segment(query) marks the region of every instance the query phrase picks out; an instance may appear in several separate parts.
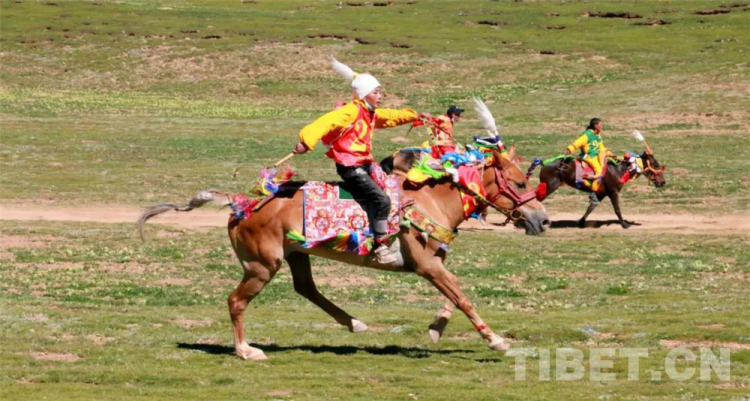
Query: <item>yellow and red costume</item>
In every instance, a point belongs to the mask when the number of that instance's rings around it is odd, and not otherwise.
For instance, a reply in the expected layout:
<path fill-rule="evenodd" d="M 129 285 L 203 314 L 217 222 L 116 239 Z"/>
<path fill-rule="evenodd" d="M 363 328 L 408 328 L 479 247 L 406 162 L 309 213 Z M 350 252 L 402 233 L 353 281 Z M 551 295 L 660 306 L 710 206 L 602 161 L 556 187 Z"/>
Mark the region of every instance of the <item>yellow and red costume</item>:
<path fill-rule="evenodd" d="M 430 118 L 433 125 L 429 127 L 431 131 L 432 137 L 431 141 L 427 141 L 423 143 L 423 147 L 433 147 L 433 156 L 439 159 L 440 156 L 446 153 L 455 152 L 456 148 L 452 134 L 454 124 L 451 118 L 447 115 L 441 115 Z M 419 126 L 424 125 L 424 121 L 415 121 L 412 126 Z"/>
<path fill-rule="evenodd" d="M 581 149 L 580 159 L 587 163 L 594 171 L 597 176 L 601 177 L 602 171 L 604 164 L 604 159 L 609 152 L 604 145 L 601 136 L 591 129 L 586 129 L 581 136 L 568 146 L 567 149 L 571 154 L 578 149 Z M 598 192 L 600 179 L 596 179 L 591 181 L 591 188 L 593 192 Z"/>
<path fill-rule="evenodd" d="M 393 127 L 418 120 L 418 113 L 412 109 L 379 109 L 371 111 L 363 100 L 356 99 L 351 102 L 339 108 L 324 115 L 302 129 L 299 135 L 301 141 L 308 149 L 313 150 L 318 141 L 322 141 L 328 148 L 326 155 L 338 164 L 345 166 L 362 166 L 371 164 L 375 161 L 371 154 L 373 129 Z"/>

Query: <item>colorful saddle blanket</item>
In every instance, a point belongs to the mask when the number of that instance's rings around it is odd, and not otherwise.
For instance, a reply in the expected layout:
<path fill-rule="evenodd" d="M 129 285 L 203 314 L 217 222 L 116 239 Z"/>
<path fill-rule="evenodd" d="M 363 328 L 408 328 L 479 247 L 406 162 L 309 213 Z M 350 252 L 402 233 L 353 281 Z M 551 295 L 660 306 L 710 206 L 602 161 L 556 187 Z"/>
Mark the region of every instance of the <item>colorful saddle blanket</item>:
<path fill-rule="evenodd" d="M 577 159 L 575 160 L 576 176 L 576 182 L 582 182 L 590 177 L 595 175 L 594 170 L 586 163 L 581 160 Z"/>
<path fill-rule="evenodd" d="M 337 236 L 342 233 L 370 233 L 367 214 L 350 193 L 339 183 L 331 183 L 319 181 L 310 181 L 303 186 L 304 196 L 303 214 L 304 218 L 304 237 L 311 242 L 326 240 Z M 385 180 L 386 186 L 385 190 L 391 200 L 391 210 L 388 222 L 388 234 L 394 233 L 399 230 L 400 216 L 400 184 L 397 176 L 387 176 Z"/>

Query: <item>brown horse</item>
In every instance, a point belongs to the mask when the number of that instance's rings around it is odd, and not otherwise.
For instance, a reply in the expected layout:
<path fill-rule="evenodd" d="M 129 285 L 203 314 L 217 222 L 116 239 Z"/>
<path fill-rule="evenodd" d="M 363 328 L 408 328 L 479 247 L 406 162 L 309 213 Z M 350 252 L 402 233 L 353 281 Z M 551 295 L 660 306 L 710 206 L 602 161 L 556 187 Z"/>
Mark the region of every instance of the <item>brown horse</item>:
<path fill-rule="evenodd" d="M 541 201 L 550 195 L 562 185 L 566 185 L 584 192 L 591 192 L 590 188 L 576 183 L 576 169 L 573 159 L 569 157 L 557 160 L 543 166 L 540 172 L 540 183 L 537 189 L 537 199 Z M 623 228 L 629 228 L 631 224 L 623 219 L 620 208 L 619 194 L 627 180 L 622 180 L 626 175 L 631 180 L 641 174 L 632 173 L 630 164 L 624 162 L 619 164 L 607 163 L 605 173 L 603 177 L 603 190 L 595 195 L 599 201 L 606 197 L 610 199 L 620 223 Z M 637 156 L 644 167 L 643 173 L 655 187 L 663 187 L 666 183 L 664 175 L 667 166 L 661 166 L 650 150 Z M 599 203 L 590 202 L 587 210 L 579 222 L 579 227 L 583 228 L 587 218 Z M 537 163 L 535 163 L 529 171 L 529 175 Z"/>
<path fill-rule="evenodd" d="M 519 208 L 525 218 L 515 220 L 515 225 L 520 228 L 524 228 L 527 235 L 538 235 L 544 233 L 551 223 L 547 218 L 545 207 L 537 202 L 522 204 Z M 393 155 L 382 160 L 380 164 L 382 169 L 389 174 L 397 173 L 395 174 L 407 173 L 418 160 L 421 156 L 422 151 L 418 149 L 405 149 L 397 152 Z M 516 146 L 511 146 L 506 157 L 506 158 L 516 164 L 515 158 Z"/>
<path fill-rule="evenodd" d="M 525 228 L 526 235 L 538 235 L 544 232 L 551 224 L 547 217 L 545 208 L 538 202 L 524 204 L 519 208 L 525 217 L 532 216 L 536 218 L 525 218 L 516 220 L 515 225 L 520 228 Z M 399 174 L 408 172 L 421 156 L 421 151 L 416 149 L 406 149 L 398 152 L 393 155 L 386 158 L 380 163 L 383 170 L 390 174 L 392 173 Z M 429 326 L 429 335 L 433 342 L 437 343 L 441 338 L 454 310 L 453 305 L 449 299 L 438 312 Z M 505 158 L 517 165 L 515 156 L 516 150 L 516 146 L 511 146 Z"/>
<path fill-rule="evenodd" d="M 484 323 L 468 299 L 460 289 L 457 278 L 443 266 L 446 255 L 439 242 L 431 238 L 425 239 L 414 226 L 401 229 L 392 247 L 400 257 L 398 262 L 392 265 L 378 265 L 368 256 L 338 252 L 324 248 L 305 249 L 298 243 L 287 239 L 285 234 L 292 230 L 303 231 L 303 197 L 300 188 L 304 182 L 293 182 L 282 186 L 278 193 L 249 218 L 240 220 L 230 217 L 228 225 L 229 236 L 234 250 L 244 270 L 244 278 L 227 299 L 234 332 L 235 353 L 241 358 L 254 360 L 267 358 L 263 351 L 247 344 L 243 324 L 243 314 L 249 303 L 270 282 L 285 260 L 290 266 L 295 290 L 330 315 L 340 324 L 348 327 L 352 333 L 366 330 L 367 326 L 325 298 L 316 287 L 311 273 L 310 255 L 336 260 L 355 265 L 390 271 L 413 272 L 428 280 L 454 305 L 468 317 L 487 344 L 494 350 L 504 350 L 508 348 L 507 342 Z M 495 153 L 491 164 L 483 168 L 482 177 L 491 205 L 516 219 L 546 219 L 546 215 L 536 213 L 526 215 L 518 209 L 523 203 L 534 206 L 538 210 L 543 210 L 540 203 L 532 196 L 533 190 L 518 166 Z M 454 230 L 464 221 L 463 207 L 460 198 L 460 190 L 449 178 L 414 187 L 402 182 L 402 196 L 413 200 L 422 212 L 447 229 Z M 187 206 L 164 204 L 152 206 L 141 215 L 138 224 L 140 231 L 149 218 L 170 210 L 189 211 L 226 194 L 214 191 L 205 191 L 193 198 Z M 228 197 L 223 203 L 228 204 Z"/>

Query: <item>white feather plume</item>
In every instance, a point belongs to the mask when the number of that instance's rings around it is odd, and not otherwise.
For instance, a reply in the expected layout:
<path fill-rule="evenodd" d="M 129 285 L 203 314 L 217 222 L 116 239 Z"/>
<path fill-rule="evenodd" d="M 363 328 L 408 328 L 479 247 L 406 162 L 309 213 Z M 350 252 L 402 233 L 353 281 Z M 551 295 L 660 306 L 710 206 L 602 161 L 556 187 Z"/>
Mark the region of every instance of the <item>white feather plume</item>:
<path fill-rule="evenodd" d="M 331 64 L 333 68 L 337 73 L 343 77 L 349 82 L 353 81 L 356 76 L 356 74 L 351 68 L 335 59 L 332 55 L 331 57 Z"/>
<path fill-rule="evenodd" d="M 632 134 L 635 139 L 641 142 L 645 141 L 644 140 L 644 137 L 641 132 L 637 131 L 639 130 L 634 130 Z"/>
<path fill-rule="evenodd" d="M 475 103 L 475 110 L 479 115 L 480 121 L 482 125 L 487 131 L 491 135 L 494 137 L 500 136 L 499 135 L 495 120 L 490 111 L 486 105 L 482 100 L 475 96 L 473 99 Z"/>

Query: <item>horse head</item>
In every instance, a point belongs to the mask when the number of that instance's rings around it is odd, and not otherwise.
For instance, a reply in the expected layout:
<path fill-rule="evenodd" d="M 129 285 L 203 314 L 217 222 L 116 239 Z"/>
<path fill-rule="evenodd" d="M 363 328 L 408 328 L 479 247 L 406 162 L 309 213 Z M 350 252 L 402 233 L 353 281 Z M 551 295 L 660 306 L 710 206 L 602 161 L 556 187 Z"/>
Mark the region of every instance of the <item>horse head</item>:
<path fill-rule="evenodd" d="M 667 183 L 664 177 L 664 173 L 666 170 L 666 165 L 660 165 L 650 148 L 640 156 L 643 165 L 642 169 L 644 174 L 654 186 L 659 188 L 664 186 Z"/>
<path fill-rule="evenodd" d="M 487 193 L 487 198 L 494 208 L 500 211 L 511 219 L 517 227 L 524 227 L 527 235 L 537 235 L 542 233 L 551 225 L 544 207 L 536 198 L 536 192 L 515 160 L 515 147 L 511 147 L 507 156 L 503 156 L 497 151 L 492 151 L 492 158 L 485 170 L 484 177 L 484 182 Z"/>

